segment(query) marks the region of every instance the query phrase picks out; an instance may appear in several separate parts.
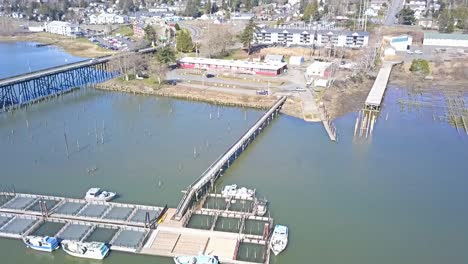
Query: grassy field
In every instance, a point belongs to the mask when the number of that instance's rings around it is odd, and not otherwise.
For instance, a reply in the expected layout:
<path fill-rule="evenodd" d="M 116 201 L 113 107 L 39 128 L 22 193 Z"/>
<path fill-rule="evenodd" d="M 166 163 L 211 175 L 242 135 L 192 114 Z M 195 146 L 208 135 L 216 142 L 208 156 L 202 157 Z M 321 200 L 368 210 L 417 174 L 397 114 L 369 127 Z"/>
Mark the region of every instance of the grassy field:
<path fill-rule="evenodd" d="M 26 34 L 11 36 L 0 36 L 0 41 L 22 41 L 37 42 L 47 44 L 51 44 L 60 47 L 72 55 L 81 57 L 90 58 L 113 54 L 116 53 L 115 52 L 102 48 L 96 45 L 87 39 L 85 38 L 71 38 L 59 35 L 42 32 L 40 33 L 36 33 Z"/>
<path fill-rule="evenodd" d="M 134 32 L 133 33 L 133 28 L 130 26 L 123 26 L 117 29 L 112 33 L 117 34 L 121 34 L 122 36 L 126 36 L 130 37 L 133 36 Z"/>

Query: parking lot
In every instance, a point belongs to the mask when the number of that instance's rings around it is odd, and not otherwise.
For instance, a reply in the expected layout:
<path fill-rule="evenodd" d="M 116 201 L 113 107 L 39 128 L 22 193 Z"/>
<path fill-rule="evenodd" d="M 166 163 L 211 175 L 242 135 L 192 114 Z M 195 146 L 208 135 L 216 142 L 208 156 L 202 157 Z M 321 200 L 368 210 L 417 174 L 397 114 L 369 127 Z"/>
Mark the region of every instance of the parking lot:
<path fill-rule="evenodd" d="M 110 50 L 121 51 L 126 51 L 131 50 L 134 48 L 135 44 L 135 40 L 132 39 L 128 37 L 121 36 L 117 34 L 118 35 L 108 36 L 99 36 L 91 37 L 88 39 L 100 47 L 105 48 Z"/>

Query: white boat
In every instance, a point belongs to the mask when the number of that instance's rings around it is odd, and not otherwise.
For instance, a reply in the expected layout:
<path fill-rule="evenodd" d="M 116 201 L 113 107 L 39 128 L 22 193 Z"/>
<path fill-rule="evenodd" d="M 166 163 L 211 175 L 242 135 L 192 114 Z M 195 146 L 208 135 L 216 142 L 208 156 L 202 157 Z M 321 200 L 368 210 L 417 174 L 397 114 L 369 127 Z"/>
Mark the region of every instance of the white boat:
<path fill-rule="evenodd" d="M 197 256 L 180 256 L 174 257 L 174 262 L 177 264 L 218 264 L 220 263 L 217 256 L 207 255 L 199 255 Z"/>
<path fill-rule="evenodd" d="M 40 251 L 51 252 L 59 248 L 60 246 L 59 242 L 58 241 L 55 237 L 43 236 L 24 236 L 22 239 L 28 248 L 32 248 L 32 249 Z"/>
<path fill-rule="evenodd" d="M 259 216 L 263 216 L 266 214 L 268 206 L 267 204 L 268 204 L 267 200 L 257 199 L 256 199 L 254 203 L 254 211 L 255 215 Z"/>
<path fill-rule="evenodd" d="M 246 187 L 237 188 L 239 187 L 235 184 L 231 185 L 228 185 L 224 187 L 221 193 L 223 197 L 228 198 L 233 197 L 243 199 L 252 198 L 255 194 L 255 190 L 244 188 Z"/>
<path fill-rule="evenodd" d="M 104 259 L 109 253 L 109 247 L 101 242 L 82 242 L 67 240 L 63 240 L 61 243 L 63 250 L 68 254 L 72 256 L 83 258 L 95 259 L 100 260 Z"/>
<path fill-rule="evenodd" d="M 103 191 L 99 188 L 90 188 L 87 192 L 85 198 L 85 200 L 90 201 L 109 201 L 115 197 L 116 195 L 117 194 L 113 192 Z"/>
<path fill-rule="evenodd" d="M 280 225 L 276 225 L 274 229 L 273 234 L 270 241 L 270 248 L 273 252 L 276 256 L 277 255 L 283 251 L 287 246 L 288 242 L 288 227 L 286 226 Z"/>

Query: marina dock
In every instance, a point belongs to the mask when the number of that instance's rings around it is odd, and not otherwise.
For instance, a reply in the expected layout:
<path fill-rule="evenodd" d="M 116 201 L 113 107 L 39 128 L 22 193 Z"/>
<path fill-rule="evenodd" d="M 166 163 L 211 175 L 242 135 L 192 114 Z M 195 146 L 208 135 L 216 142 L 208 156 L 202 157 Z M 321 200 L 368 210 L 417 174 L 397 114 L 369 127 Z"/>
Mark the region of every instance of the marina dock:
<path fill-rule="evenodd" d="M 99 232 L 108 234 L 106 239 L 98 238 L 97 242 L 103 242 L 109 245 L 111 250 L 169 257 L 188 255 L 208 254 L 217 256 L 222 263 L 242 264 L 255 263 L 269 263 L 270 253 L 268 243 L 273 226 L 273 219 L 269 217 L 257 216 L 255 207 L 256 197 L 224 197 L 220 194 L 209 192 L 219 177 L 275 118 L 286 100 L 285 96 L 279 98 L 273 106 L 262 115 L 251 127 L 206 169 L 198 179 L 188 187 L 177 208 L 109 202 L 88 201 L 81 199 L 44 195 L 0 192 L 0 237 L 4 237 L 20 239 L 28 235 L 48 236 L 77 241 L 96 241 L 95 234 Z"/>

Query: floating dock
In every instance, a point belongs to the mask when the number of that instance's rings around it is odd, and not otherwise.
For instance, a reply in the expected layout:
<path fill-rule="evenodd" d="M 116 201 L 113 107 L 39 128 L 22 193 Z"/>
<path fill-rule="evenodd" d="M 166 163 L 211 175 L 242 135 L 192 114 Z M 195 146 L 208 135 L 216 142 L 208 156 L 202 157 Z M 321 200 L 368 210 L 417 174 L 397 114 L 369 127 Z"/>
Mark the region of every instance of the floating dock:
<path fill-rule="evenodd" d="M 208 194 L 207 198 L 218 199 L 222 205 L 220 209 L 204 208 L 206 199 L 202 201 L 197 208 L 189 210 L 181 221 L 173 220 L 175 208 L 108 202 L 88 202 L 83 199 L 77 199 L 43 195 L 0 192 L 0 237 L 19 239 L 26 235 L 52 236 L 62 239 L 81 241 L 100 241 L 110 245 L 111 250 L 151 255 L 170 257 L 181 255 L 197 255 L 201 253 L 217 255 L 222 263 L 242 264 L 255 263 L 268 263 L 270 255 L 268 247 L 269 230 L 273 223 L 272 218 L 255 216 L 252 210 L 253 199 L 227 199 L 218 194 Z M 250 245 L 257 247 L 249 253 L 239 256 L 239 248 Z M 96 239 L 98 233 L 105 233 L 106 239 Z M 230 206 L 233 204 L 246 206 Z"/>

